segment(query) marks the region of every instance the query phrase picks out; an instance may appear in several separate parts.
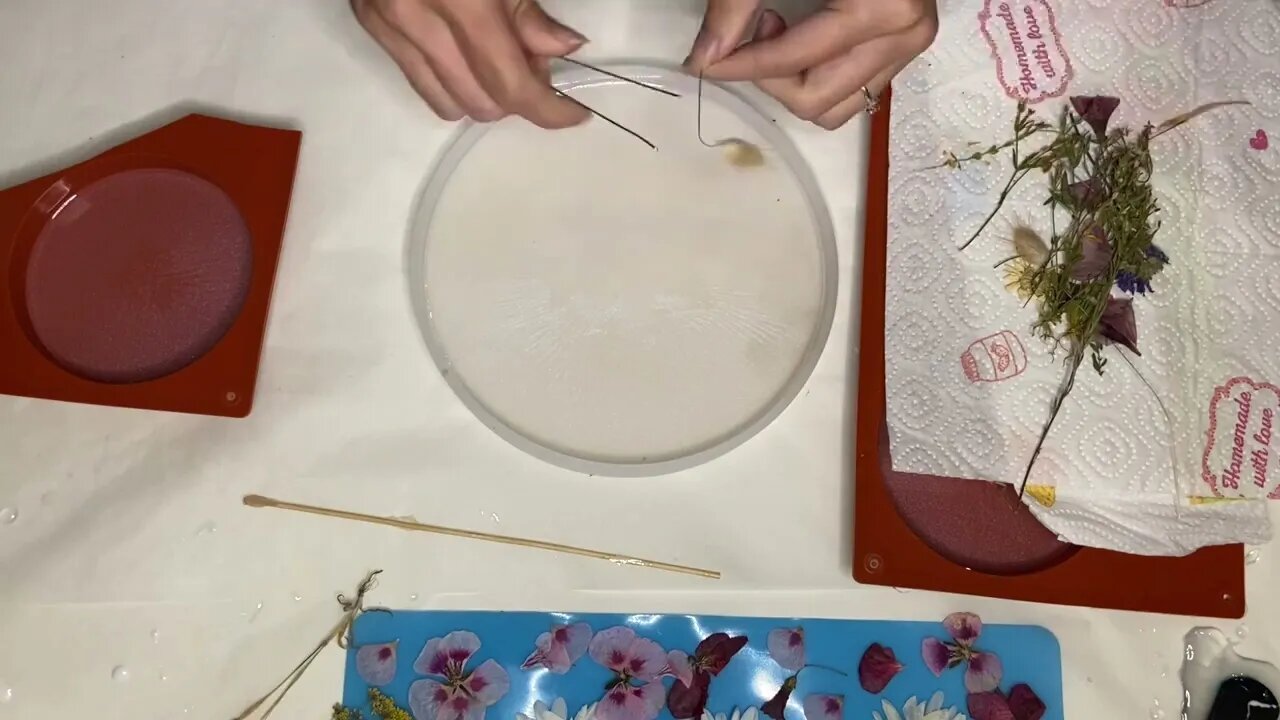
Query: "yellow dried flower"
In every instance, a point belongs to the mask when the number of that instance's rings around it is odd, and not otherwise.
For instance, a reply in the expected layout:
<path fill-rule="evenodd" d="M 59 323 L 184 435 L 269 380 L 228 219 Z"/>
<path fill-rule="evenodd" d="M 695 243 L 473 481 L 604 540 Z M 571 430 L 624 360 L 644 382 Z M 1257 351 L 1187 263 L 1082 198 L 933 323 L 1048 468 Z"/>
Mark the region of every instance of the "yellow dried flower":
<path fill-rule="evenodd" d="M 1036 275 L 1039 265 L 1033 265 L 1025 260 L 1020 258 L 1009 261 L 1004 267 L 1004 284 L 1007 289 L 1015 294 L 1020 299 L 1024 301 L 1030 300 L 1034 294 L 1034 286 Z"/>
<path fill-rule="evenodd" d="M 413 720 L 409 712 L 397 706 L 392 699 L 375 688 L 369 688 L 368 695 L 373 712 L 382 720 Z"/>
<path fill-rule="evenodd" d="M 338 703 L 335 703 L 332 710 L 331 720 L 361 720 L 361 715 L 358 710 L 345 707 Z"/>

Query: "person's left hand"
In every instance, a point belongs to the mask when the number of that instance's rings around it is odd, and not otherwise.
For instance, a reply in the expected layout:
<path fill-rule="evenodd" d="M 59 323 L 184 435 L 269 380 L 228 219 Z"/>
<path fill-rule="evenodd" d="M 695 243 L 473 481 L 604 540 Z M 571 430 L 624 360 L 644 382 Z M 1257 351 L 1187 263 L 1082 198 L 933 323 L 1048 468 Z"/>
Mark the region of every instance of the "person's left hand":
<path fill-rule="evenodd" d="M 707 14 L 685 66 L 691 74 L 703 74 L 707 79 L 751 81 L 800 117 L 829 130 L 839 127 L 867 108 L 867 93 L 875 99 L 888 87 L 893 77 L 931 44 L 938 29 L 936 0 L 830 0 L 812 15 L 789 29 L 781 16 L 771 10 L 761 11 L 761 0 L 708 0 Z"/>

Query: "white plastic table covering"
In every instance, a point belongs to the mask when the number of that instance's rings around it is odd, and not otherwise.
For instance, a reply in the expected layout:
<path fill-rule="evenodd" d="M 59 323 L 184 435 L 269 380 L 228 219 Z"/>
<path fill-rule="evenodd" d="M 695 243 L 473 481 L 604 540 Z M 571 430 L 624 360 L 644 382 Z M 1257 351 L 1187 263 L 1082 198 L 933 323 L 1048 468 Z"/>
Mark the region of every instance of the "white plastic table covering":
<path fill-rule="evenodd" d="M 467 607 L 931 618 L 968 608 L 995 622 L 1037 622 L 1054 629 L 1063 644 L 1068 717 L 1144 717 L 1157 706 L 1175 716 L 1180 636 L 1195 619 L 1073 609 L 858 586 L 851 581 L 851 339 L 856 319 L 866 122 L 828 135 L 767 104 L 813 165 L 836 223 L 841 266 L 840 304 L 828 347 L 806 389 L 773 426 L 720 460 L 676 476 L 631 482 L 578 476 L 529 458 L 481 427 L 434 372 L 411 315 L 401 260 L 412 203 L 451 127 L 434 119 L 354 21 L 344 0 L 114 0 L 6 0 L 0 9 L 0 184 L 8 185 L 86 156 L 192 109 L 292 123 L 306 132 L 254 411 L 248 420 L 224 420 L 0 398 L 0 507 L 16 508 L 18 520 L 0 528 L 0 718 L 227 718 L 285 674 L 336 619 L 335 591 L 348 591 L 368 568 L 386 570 L 372 603 L 397 607 Z M 591 561 L 240 506 L 248 491 L 299 501 L 535 537 L 714 568 L 725 574 L 719 583 Z M 566 0 L 548 5 L 592 38 L 589 57 L 682 59 L 696 30 L 700 6 L 679 0 Z M 1265 547 L 1248 571 L 1251 612 L 1242 653 L 1280 657 L 1280 620 L 1267 610 L 1280 598 L 1280 554 Z M 282 718 L 320 717 L 340 693 L 341 653 L 330 649 L 278 710 Z"/>

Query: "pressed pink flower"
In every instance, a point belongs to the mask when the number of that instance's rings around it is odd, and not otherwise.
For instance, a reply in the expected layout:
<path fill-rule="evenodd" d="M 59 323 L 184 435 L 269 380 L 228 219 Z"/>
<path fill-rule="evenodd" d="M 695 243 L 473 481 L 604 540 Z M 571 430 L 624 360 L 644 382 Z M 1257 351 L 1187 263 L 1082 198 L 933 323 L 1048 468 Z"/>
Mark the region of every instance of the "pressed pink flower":
<path fill-rule="evenodd" d="M 662 685 L 658 683 L 648 683 L 641 685 L 632 685 L 624 683 L 619 683 L 608 689 L 596 708 L 595 715 L 598 720 L 654 720 L 661 711 L 665 698 L 665 694 Z"/>
<path fill-rule="evenodd" d="M 970 645 L 980 636 L 982 629 L 982 622 L 979 616 L 973 613 L 965 612 L 956 612 L 948 615 L 943 621 L 944 628 L 959 644 Z"/>
<path fill-rule="evenodd" d="M 965 682 L 966 690 L 971 693 L 978 693 L 992 691 L 997 689 L 1002 675 L 1002 665 L 998 657 L 994 653 L 974 652 L 968 658 L 968 665 L 965 675 Z"/>
<path fill-rule="evenodd" d="M 441 638 L 433 638 L 428 641 L 414 664 L 414 670 L 420 674 L 451 678 L 456 678 L 462 675 L 466 663 L 479 649 L 481 645 L 479 638 L 474 633 L 467 631 L 454 631 Z"/>
<path fill-rule="evenodd" d="M 679 650 L 668 651 L 667 660 L 667 665 L 661 675 L 673 677 L 678 682 L 688 687 L 692 687 L 694 674 L 693 661 L 687 654 Z"/>
<path fill-rule="evenodd" d="M 866 691 L 873 694 L 879 694 L 899 672 L 903 669 L 903 665 L 897 659 L 892 649 L 884 647 L 877 643 L 872 643 L 867 649 L 860 660 L 858 668 L 859 681 L 862 688 Z"/>
<path fill-rule="evenodd" d="M 1106 96 L 1075 96 L 1070 98 L 1070 103 L 1075 111 L 1092 129 L 1096 137 L 1100 139 L 1105 137 L 1110 118 L 1120 103 L 1119 98 Z"/>
<path fill-rule="evenodd" d="M 805 720 L 843 720 L 843 713 L 844 697 L 840 695 L 820 694 L 814 694 L 806 697 L 802 704 Z"/>
<path fill-rule="evenodd" d="M 1124 346 L 1137 355 L 1141 355 L 1137 345 L 1137 332 L 1136 321 L 1132 305 L 1132 298 L 1123 298 L 1109 297 L 1100 319 L 1099 332 L 1106 339 Z"/>
<path fill-rule="evenodd" d="M 483 720 L 486 709 L 500 700 L 509 691 L 510 681 L 505 670 L 495 660 L 487 660 L 473 671 L 467 671 L 466 664 L 480 647 L 480 639 L 470 631 L 455 631 L 443 637 L 429 640 L 413 665 L 415 672 L 433 677 L 417 680 L 409 687 L 409 707 L 416 720 Z"/>
<path fill-rule="evenodd" d="M 590 641 L 588 651 L 593 660 L 620 675 L 647 682 L 656 679 L 667 666 L 667 654 L 657 642 L 639 637 L 628 627 L 618 626 L 597 633 Z"/>
<path fill-rule="evenodd" d="M 391 683 L 395 676 L 397 661 L 397 651 L 398 640 L 387 643 L 365 645 L 359 648 L 356 653 L 356 666 L 357 674 L 367 683 L 372 686 L 383 686 Z"/>
<path fill-rule="evenodd" d="M 745 636 L 731 636 L 725 633 L 715 633 L 701 640 L 692 657 L 673 651 L 669 656 L 669 665 L 674 658 L 677 663 L 682 655 L 689 670 L 689 678 L 673 683 L 667 696 L 667 706 L 675 720 L 702 717 L 706 707 L 711 679 L 719 674 L 746 644 L 749 639 Z"/>
<path fill-rule="evenodd" d="M 935 676 L 939 676 L 946 669 L 966 664 L 965 683 L 967 691 L 975 694 L 997 690 L 1002 676 L 1002 664 L 994 653 L 980 651 L 973 646 L 982 632 L 982 621 L 977 615 L 970 613 L 953 613 L 944 619 L 943 624 L 953 642 L 944 642 L 932 637 L 925 638 L 922 644 L 922 656 L 926 665 Z"/>
<path fill-rule="evenodd" d="M 793 673 L 798 672 L 806 663 L 806 654 L 804 632 L 802 627 L 794 628 L 777 628 L 770 631 L 767 637 L 767 646 L 771 657 L 783 668 Z"/>
<path fill-rule="evenodd" d="M 926 667 L 936 676 L 941 676 L 942 672 L 949 666 L 951 659 L 951 652 L 948 646 L 936 638 L 927 636 L 922 643 L 922 654 Z"/>
<path fill-rule="evenodd" d="M 543 667 L 556 674 L 565 674 L 585 653 L 592 638 L 592 629 L 587 623 L 576 623 L 572 625 L 554 624 L 550 631 L 539 635 L 535 642 L 535 649 L 522 665 L 522 669 L 530 669 L 536 667 Z"/>
<path fill-rule="evenodd" d="M 1091 208 L 1102 199 L 1104 190 L 1102 183 L 1095 176 L 1084 180 L 1077 181 L 1068 186 L 1068 192 L 1076 204 L 1084 208 Z"/>
<path fill-rule="evenodd" d="M 1083 234 L 1081 241 L 1082 256 L 1076 261 L 1071 270 L 1071 278 L 1078 282 L 1087 282 L 1097 279 L 1105 274 L 1110 267 L 1113 255 L 1113 248 L 1105 232 L 1101 227 L 1095 225 Z"/>

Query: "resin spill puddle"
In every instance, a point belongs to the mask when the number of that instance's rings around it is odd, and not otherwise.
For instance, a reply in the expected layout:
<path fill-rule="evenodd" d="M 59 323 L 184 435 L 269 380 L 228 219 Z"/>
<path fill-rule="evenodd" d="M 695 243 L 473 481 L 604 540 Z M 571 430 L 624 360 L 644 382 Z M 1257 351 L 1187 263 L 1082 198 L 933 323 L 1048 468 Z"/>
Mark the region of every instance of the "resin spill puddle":
<path fill-rule="evenodd" d="M 1239 656 L 1223 631 L 1208 627 L 1195 627 L 1185 637 L 1181 677 L 1184 690 L 1182 720 L 1276 720 L 1280 715 L 1280 708 L 1274 690 L 1280 687 L 1280 672 L 1274 664 Z"/>

